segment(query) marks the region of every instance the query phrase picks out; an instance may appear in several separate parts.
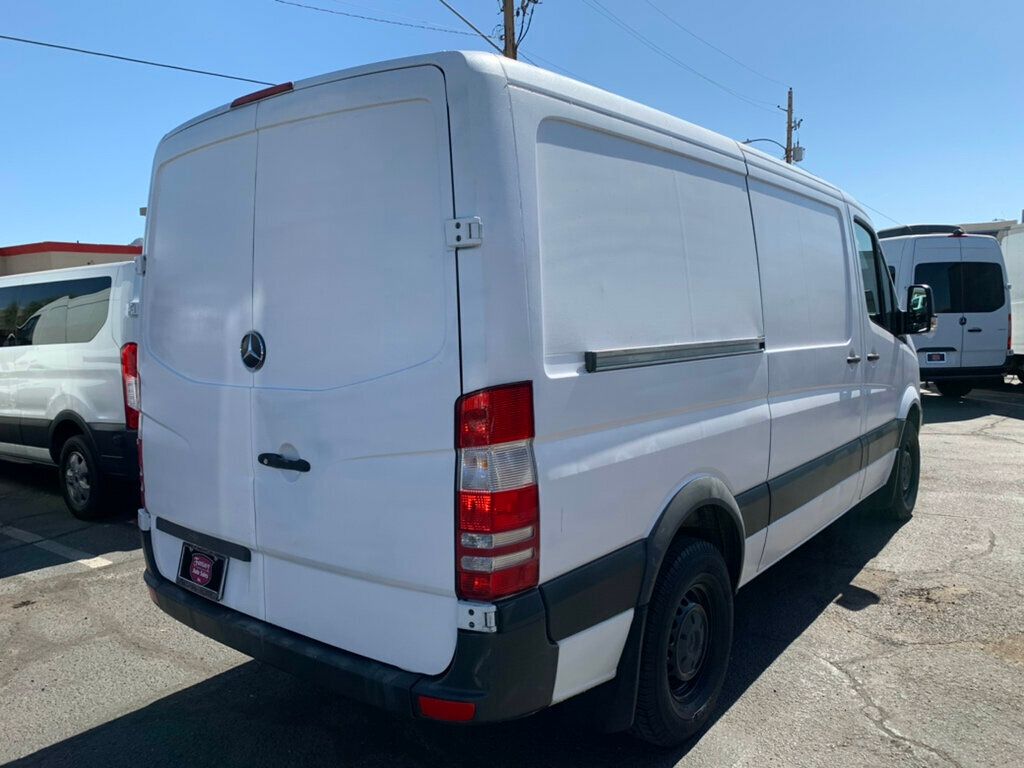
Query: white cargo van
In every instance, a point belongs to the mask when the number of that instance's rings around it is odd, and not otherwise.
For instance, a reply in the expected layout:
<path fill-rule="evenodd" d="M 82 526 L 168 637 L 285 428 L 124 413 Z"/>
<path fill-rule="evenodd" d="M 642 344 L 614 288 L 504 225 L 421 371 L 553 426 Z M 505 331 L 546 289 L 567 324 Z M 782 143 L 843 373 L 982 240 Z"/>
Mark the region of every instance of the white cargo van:
<path fill-rule="evenodd" d="M 112 481 L 137 482 L 137 412 L 134 327 L 128 308 L 135 294 L 136 276 L 134 261 L 31 273 L 0 278 L 0 459 L 57 464 L 63 497 L 71 513 L 86 520 L 104 513 Z"/>
<path fill-rule="evenodd" d="M 935 384 L 942 395 L 961 398 L 979 383 L 998 381 L 1009 368 L 1011 317 L 1008 287 L 1003 256 L 997 241 L 986 235 L 965 235 L 958 227 L 939 225 L 914 225 L 884 230 L 879 234 L 890 273 L 896 285 L 926 284 L 932 288 L 937 319 L 935 330 L 922 337 L 917 346 L 921 379 Z"/>
<path fill-rule="evenodd" d="M 1002 242 L 1002 248 L 1005 258 L 1007 273 L 1010 284 L 1011 308 L 1011 351 L 1012 357 L 1010 372 L 1015 374 L 1024 382 L 1024 225 L 1013 227 L 1007 234 Z M 1017 322 L 1013 323 L 1013 317 L 1017 317 Z"/>
<path fill-rule="evenodd" d="M 918 489 L 920 408 L 916 358 L 908 336 L 930 324 L 928 292 L 912 287 L 914 313 L 901 312 L 866 213 L 837 188 L 731 140 L 638 104 L 527 65 L 480 53 L 445 53 L 362 67 L 266 90 L 200 116 L 165 136 L 155 155 L 147 223 L 140 351 L 145 506 L 139 513 L 151 597 L 168 614 L 231 647 L 397 713 L 449 721 L 487 722 L 519 717 L 588 691 L 609 728 L 628 728 L 656 743 L 676 743 L 698 732 L 713 711 L 730 656 L 733 592 L 872 493 L 898 516 L 910 516 Z"/>

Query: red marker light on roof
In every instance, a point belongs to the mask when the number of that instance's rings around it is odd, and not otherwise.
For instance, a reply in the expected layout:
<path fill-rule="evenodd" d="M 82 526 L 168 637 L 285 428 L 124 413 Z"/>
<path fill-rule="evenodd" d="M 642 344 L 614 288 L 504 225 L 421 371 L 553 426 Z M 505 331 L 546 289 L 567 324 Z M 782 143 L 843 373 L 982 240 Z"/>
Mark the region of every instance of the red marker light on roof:
<path fill-rule="evenodd" d="M 263 89 L 237 98 L 231 102 L 230 108 L 235 108 L 273 96 L 293 90 L 293 82 L 286 82 Z"/>

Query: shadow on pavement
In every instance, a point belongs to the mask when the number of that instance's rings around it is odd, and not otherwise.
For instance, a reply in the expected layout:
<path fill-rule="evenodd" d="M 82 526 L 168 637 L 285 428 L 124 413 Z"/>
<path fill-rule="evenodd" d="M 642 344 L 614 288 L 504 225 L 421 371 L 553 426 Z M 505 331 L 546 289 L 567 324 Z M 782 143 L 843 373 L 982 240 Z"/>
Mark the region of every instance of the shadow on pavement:
<path fill-rule="evenodd" d="M 395 718 L 349 701 L 259 663 L 249 662 L 24 758 L 12 765 L 96 767 L 210 765 L 220 768 L 291 765 L 316 766 L 557 765 L 672 766 L 688 752 L 688 748 L 665 751 L 651 748 L 623 734 L 605 735 L 594 733 L 559 707 L 513 723 L 475 728 L 460 728 Z M 721 717 L 832 601 L 856 611 L 879 599 L 868 591 L 851 585 L 852 580 L 889 540 L 900 525 L 860 507 L 848 514 L 738 593 L 736 605 L 736 631 L 731 666 L 717 711 Z"/>
<path fill-rule="evenodd" d="M 109 514 L 95 521 L 77 520 L 66 508 L 59 489 L 57 470 L 47 466 L 0 461 L 0 579 L 40 569 L 65 564 L 71 559 L 138 550 L 141 546 L 135 523 L 134 492 L 126 485 L 114 485 L 109 496 Z"/>
<path fill-rule="evenodd" d="M 925 425 L 966 421 L 993 415 L 1017 419 L 1024 419 L 1024 388 L 1020 385 L 999 385 L 991 387 L 974 389 L 963 398 L 944 397 L 928 391 L 922 391 L 922 401 Z"/>

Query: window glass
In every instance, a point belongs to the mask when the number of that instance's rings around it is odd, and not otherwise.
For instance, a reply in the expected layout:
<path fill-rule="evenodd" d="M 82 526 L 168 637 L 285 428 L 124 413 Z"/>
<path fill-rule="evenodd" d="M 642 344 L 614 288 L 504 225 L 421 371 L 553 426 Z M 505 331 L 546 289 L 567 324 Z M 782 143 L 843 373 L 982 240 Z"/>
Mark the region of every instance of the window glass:
<path fill-rule="evenodd" d="M 15 344 L 14 332 L 17 327 L 17 287 L 12 286 L 8 287 L 0 287 L 0 346 L 11 346 Z"/>
<path fill-rule="evenodd" d="M 104 325 L 108 314 L 111 281 L 108 277 L 97 280 L 78 281 L 79 285 L 69 300 L 67 308 L 67 343 L 78 343 L 91 341 Z"/>
<path fill-rule="evenodd" d="M 956 313 L 962 311 L 961 292 L 961 262 L 924 262 L 916 265 L 914 283 L 927 285 L 931 287 L 933 293 L 934 307 L 934 313 Z"/>
<path fill-rule="evenodd" d="M 83 279 L 29 284 L 18 286 L 14 330 L 6 336 L 9 345 L 39 345 L 89 341 L 96 336 L 106 320 L 111 282 L 109 276 Z"/>
<path fill-rule="evenodd" d="M 879 281 L 879 277 L 876 267 L 876 259 L 873 241 L 869 232 L 860 224 L 855 222 L 855 233 L 860 266 L 863 280 L 865 304 L 869 315 L 873 321 L 879 323 L 883 322 L 885 304 Z"/>
<path fill-rule="evenodd" d="M 1005 295 L 1003 273 L 999 264 L 982 262 L 965 262 L 963 266 L 964 276 L 964 312 L 991 312 L 1002 308 L 1005 302 Z"/>

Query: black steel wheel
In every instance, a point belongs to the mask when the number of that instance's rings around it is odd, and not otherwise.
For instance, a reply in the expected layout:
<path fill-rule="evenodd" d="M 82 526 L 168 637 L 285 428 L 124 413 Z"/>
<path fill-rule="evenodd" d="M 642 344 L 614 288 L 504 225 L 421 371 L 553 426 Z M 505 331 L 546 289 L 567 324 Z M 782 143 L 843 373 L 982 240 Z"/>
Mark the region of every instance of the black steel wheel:
<path fill-rule="evenodd" d="M 908 419 L 905 424 L 897 450 L 889 481 L 886 487 L 890 500 L 887 511 L 898 520 L 909 520 L 912 516 L 919 490 L 921 462 L 918 429 L 916 421 Z"/>
<path fill-rule="evenodd" d="M 698 734 L 707 723 L 713 712 L 724 681 L 731 649 L 733 622 L 733 588 L 723 557 L 712 544 L 702 540 L 679 539 L 667 554 L 648 609 L 643 641 L 637 703 L 632 733 L 646 741 L 662 746 L 678 745 Z"/>

